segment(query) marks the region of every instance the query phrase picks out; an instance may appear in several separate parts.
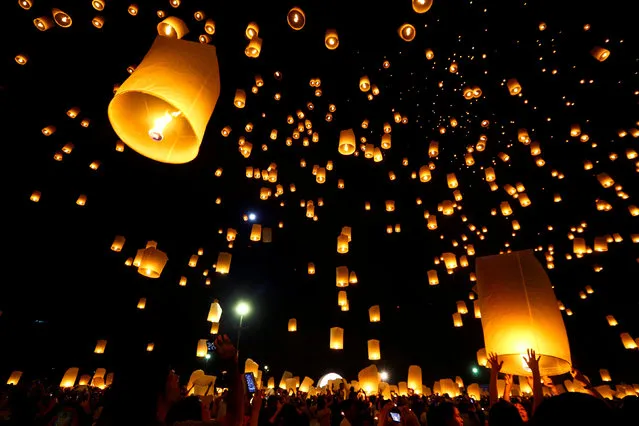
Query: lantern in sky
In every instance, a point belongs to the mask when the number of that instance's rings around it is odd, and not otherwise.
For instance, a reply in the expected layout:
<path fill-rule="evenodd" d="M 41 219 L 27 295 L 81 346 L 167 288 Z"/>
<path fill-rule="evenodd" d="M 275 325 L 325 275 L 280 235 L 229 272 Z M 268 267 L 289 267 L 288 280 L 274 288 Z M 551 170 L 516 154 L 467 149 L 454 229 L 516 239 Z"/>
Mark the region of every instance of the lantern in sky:
<path fill-rule="evenodd" d="M 105 350 L 107 344 L 107 340 L 98 340 L 95 347 L 94 352 L 94 353 L 98 354 L 102 354 L 106 351 Z"/>
<path fill-rule="evenodd" d="M 620 337 L 622 341 L 622 343 L 625 349 L 637 349 L 637 344 L 630 335 L 630 334 L 625 332 L 620 334 Z"/>
<path fill-rule="evenodd" d="M 221 318 L 222 313 L 222 309 L 217 299 L 214 299 L 214 300 L 211 304 L 209 312 L 207 317 L 207 321 L 212 322 L 219 323 Z"/>
<path fill-rule="evenodd" d="M 65 388 L 70 388 L 74 386 L 79 372 L 79 368 L 75 367 L 70 367 L 72 368 L 67 369 L 60 383 L 60 387 Z"/>
<path fill-rule="evenodd" d="M 342 350 L 344 346 L 343 343 L 344 332 L 343 328 L 337 327 L 332 327 L 330 330 L 330 348 L 336 350 Z"/>
<path fill-rule="evenodd" d="M 509 91 L 509 93 L 513 96 L 520 94 L 522 89 L 521 86 L 517 80 L 513 78 L 512 78 L 507 81 L 507 87 Z"/>
<path fill-rule="evenodd" d="M 610 55 L 610 51 L 606 49 L 599 46 L 595 46 L 591 51 L 591 54 L 597 61 L 602 62 L 606 60 Z"/>
<path fill-rule="evenodd" d="M 481 316 L 487 352 L 497 354 L 504 363 L 502 371 L 507 374 L 530 375 L 530 371 L 522 358 L 530 347 L 541 355 L 540 368 L 541 375 L 559 375 L 570 371 L 571 361 L 569 343 L 561 314 L 557 307 L 557 301 L 543 266 L 538 262 L 531 249 L 507 254 L 477 258 L 476 265 L 479 300 L 481 304 Z"/>
<path fill-rule="evenodd" d="M 63 28 L 67 28 L 71 26 L 72 24 L 72 20 L 70 16 L 65 12 L 59 9 L 53 7 L 52 11 L 52 15 L 54 20 L 57 25 Z"/>
<path fill-rule="evenodd" d="M 14 386 L 18 384 L 23 373 L 24 372 L 18 371 L 13 371 L 7 381 L 7 385 L 14 385 Z"/>
<path fill-rule="evenodd" d="M 230 266 L 232 258 L 232 254 L 225 252 L 219 252 L 216 264 L 216 272 L 223 274 L 228 274 L 230 270 Z"/>
<path fill-rule="evenodd" d="M 413 389 L 414 393 L 418 395 L 422 393 L 422 370 L 420 366 L 414 365 L 410 365 L 408 369 L 408 374 L 407 385 L 409 389 Z"/>
<path fill-rule="evenodd" d="M 353 129 L 348 129 L 340 131 L 339 140 L 338 151 L 343 155 L 350 155 L 354 153 L 356 148 L 356 140 L 355 135 Z"/>
<path fill-rule="evenodd" d="M 433 0 L 412 0 L 412 7 L 415 12 L 420 14 L 429 11 L 432 6 L 433 2 Z"/>
<path fill-rule="evenodd" d="M 196 157 L 210 117 L 215 107 L 220 91 L 219 71 L 215 46 L 159 36 L 134 72 L 118 89 L 108 108 L 108 116 L 114 130 L 121 139 L 134 150 L 147 157 L 160 162 L 179 164 L 191 161 Z"/>
<path fill-rule="evenodd" d="M 188 27 L 184 21 L 179 18 L 173 16 L 169 16 L 159 23 L 158 22 L 157 28 L 158 34 L 161 36 L 177 39 L 183 38 L 189 31 Z"/>
<path fill-rule="evenodd" d="M 291 318 L 288 322 L 288 331 L 291 332 L 296 332 L 297 330 L 297 321 L 295 318 Z"/>
<path fill-rule="evenodd" d="M 289 26 L 293 29 L 299 31 L 304 27 L 305 23 L 305 15 L 303 11 L 298 7 L 294 7 L 287 13 L 287 21 Z"/>
<path fill-rule="evenodd" d="M 328 29 L 325 34 L 325 46 L 330 50 L 335 50 L 339 45 L 339 40 L 336 29 Z"/>
<path fill-rule="evenodd" d="M 399 35 L 402 40 L 409 42 L 414 40 L 416 33 L 415 28 L 412 24 L 405 23 L 399 27 L 398 32 Z"/>
<path fill-rule="evenodd" d="M 377 394 L 380 382 L 380 376 L 376 365 L 370 365 L 358 373 L 358 381 L 361 388 L 368 394 Z"/>
<path fill-rule="evenodd" d="M 380 306 L 378 305 L 374 305 L 369 308 L 369 318 L 370 322 L 380 322 L 381 320 L 380 310 Z"/>
<path fill-rule="evenodd" d="M 199 339 L 198 342 L 196 352 L 196 356 L 201 358 L 205 357 L 208 352 L 207 340 L 205 339 Z"/>
<path fill-rule="evenodd" d="M 157 249 L 157 243 L 153 241 L 149 241 L 146 248 L 142 252 L 139 261 L 138 272 L 142 275 L 152 278 L 159 278 L 164 267 L 168 260 L 168 256 L 163 252 Z"/>
<path fill-rule="evenodd" d="M 374 339 L 370 339 L 367 343 L 368 349 L 368 359 L 371 360 L 380 360 L 381 358 L 380 348 L 380 344 L 379 340 Z"/>

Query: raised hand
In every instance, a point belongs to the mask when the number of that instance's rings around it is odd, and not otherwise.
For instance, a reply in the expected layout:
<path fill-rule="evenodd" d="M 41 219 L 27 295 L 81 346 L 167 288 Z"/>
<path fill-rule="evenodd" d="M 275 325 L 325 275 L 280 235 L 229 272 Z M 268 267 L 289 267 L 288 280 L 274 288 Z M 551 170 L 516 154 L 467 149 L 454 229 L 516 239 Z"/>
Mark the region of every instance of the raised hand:
<path fill-rule="evenodd" d="M 577 369 L 573 367 L 570 372 L 570 373 L 574 380 L 576 380 L 585 384 L 586 385 L 590 385 L 590 381 Z"/>
<path fill-rule="evenodd" d="M 237 357 L 237 352 L 228 335 L 224 334 L 225 335 L 217 335 L 215 342 L 216 352 L 221 360 L 235 360 Z"/>
<path fill-rule="evenodd" d="M 505 385 L 508 386 L 512 386 L 513 382 L 513 376 L 510 374 L 505 374 L 504 377 Z"/>
<path fill-rule="evenodd" d="M 539 361 L 541 357 L 542 356 L 536 357 L 535 349 L 528 349 L 527 352 L 527 359 L 526 356 L 522 357 L 532 372 L 535 373 L 535 372 L 539 373 Z"/>
<path fill-rule="evenodd" d="M 496 374 L 500 372 L 503 365 L 503 361 L 499 362 L 498 357 L 498 355 L 494 353 L 490 353 L 488 359 L 490 366 L 491 370 L 491 374 Z"/>

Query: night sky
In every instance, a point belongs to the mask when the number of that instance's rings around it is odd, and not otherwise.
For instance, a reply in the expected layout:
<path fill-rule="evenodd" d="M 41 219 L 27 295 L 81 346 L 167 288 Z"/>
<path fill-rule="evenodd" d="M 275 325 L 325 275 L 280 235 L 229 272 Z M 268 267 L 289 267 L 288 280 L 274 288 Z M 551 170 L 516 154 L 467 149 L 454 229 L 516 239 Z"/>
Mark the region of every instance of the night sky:
<path fill-rule="evenodd" d="M 3 275 L 0 291 L 0 380 L 19 369 L 29 378 L 49 377 L 56 381 L 73 365 L 88 373 L 100 366 L 112 371 L 131 358 L 144 356 L 148 342 L 185 376 L 205 363 L 195 356 L 198 339 L 212 338 L 206 318 L 210 304 L 216 297 L 224 308 L 220 330 L 235 339 L 239 320 L 232 307 L 241 299 L 253 306 L 242 328 L 241 355 L 269 367 L 277 381 L 284 370 L 316 379 L 332 370 L 355 380 L 357 372 L 368 365 L 366 340 L 380 339 L 382 360 L 375 363 L 391 374 L 391 383 L 406 379 L 408 364 L 421 365 L 425 384 L 450 376 L 487 383 L 487 369 L 472 379 L 477 350 L 484 346 L 480 319 L 474 319 L 469 295 L 474 261 L 450 275 L 432 261 L 446 251 L 465 255 L 464 245 L 472 243 L 478 256 L 533 248 L 544 266 L 549 244 L 554 247 L 554 268 L 548 271 L 557 296 L 574 315 L 563 314 L 575 365 L 597 381 L 599 368 L 608 368 L 615 382 L 639 382 L 639 351 L 623 349 L 621 331 L 639 338 L 639 244 L 633 244 L 631 234 L 639 234 L 639 216 L 632 216 L 629 207 L 639 206 L 638 159 L 627 153 L 639 150 L 639 45 L 627 0 L 588 4 L 571 0 L 556 2 L 437 0 L 426 14 L 415 14 L 409 0 L 387 2 L 385 7 L 364 1 L 232 2 L 185 0 L 175 9 L 165 0 L 138 2 L 138 16 L 127 14 L 128 2 L 108 0 L 105 10 L 97 12 L 88 0 L 37 1 L 26 11 L 13 0 L 1 5 L 5 23 L 0 77 L 3 132 Z M 222 91 L 195 160 L 179 165 L 156 162 L 129 149 L 115 151 L 117 137 L 106 114 L 114 86 L 128 78 L 127 67 L 141 62 L 157 35 L 158 9 L 184 20 L 191 30 L 184 39 L 197 42 L 205 24 L 192 16 L 199 9 L 217 24 L 211 43 L 217 47 Z M 392 145 L 381 162 L 338 153 L 339 130 L 350 129 L 378 147 L 385 122 L 392 123 Z M 148 279 L 123 263 L 151 239 L 170 257 L 160 279 Z M 296 126 L 285 123 L 300 108 L 319 135 L 319 143 L 285 145 Z M 246 166 L 265 169 L 275 161 L 284 195 L 259 200 L 260 187 L 275 189 L 276 184 L 245 177 Z M 575 258 L 570 232 L 592 246 L 595 237 L 618 233 L 624 241 L 608 244 L 608 251 Z M 350 311 L 339 310 L 334 268 L 343 265 L 356 272 L 360 283 L 347 287 Z M 53 6 L 70 14 L 74 25 L 38 31 L 32 20 L 50 15 Z M 245 57 L 245 28 L 251 20 L 259 24 L 263 46 L 259 59 Z M 452 217 L 437 211 L 438 202 L 455 199 L 446 182 L 446 174 L 455 172 L 463 198 Z M 251 223 L 242 219 L 248 212 L 257 215 L 254 222 L 273 229 L 273 243 L 249 242 Z M 307 25 L 299 32 L 288 27 L 285 15 L 293 5 L 304 9 Z M 220 250 L 233 253 L 230 275 L 218 275 L 212 267 Z M 353 237 L 348 254 L 336 253 L 336 240 L 343 226 L 351 226 Z M 525 208 L 503 188 L 521 182 L 533 205 Z M 329 328 L 345 328 L 344 351 L 329 350 Z M 452 327 L 457 300 L 465 300 L 471 309 L 461 329 Z M 357 83 L 366 74 L 381 92 L 370 102 Z M 538 157 L 516 137 L 522 127 L 542 147 Z M 463 155 L 486 134 L 486 150 L 472 152 L 476 164 L 467 167 Z M 323 185 L 316 182 L 312 166 L 325 167 L 328 160 L 335 165 Z M 331 27 L 339 33 L 339 48 L 330 51 L 324 45 L 324 32 Z M 397 28 L 405 22 L 414 25 L 417 37 L 409 43 L 399 38 Z M 430 183 L 410 177 L 431 160 L 435 166 Z M 238 138 L 243 135 L 254 144 L 252 154 L 246 159 L 238 152 Z M 307 218 L 299 201 L 315 200 L 318 221 Z M 239 87 L 247 91 L 246 108 L 235 109 L 232 98 Z M 494 167 L 499 188 L 493 192 L 485 180 L 484 168 Z M 515 77 L 522 86 L 522 96 L 511 96 L 504 81 Z M 589 53 L 596 45 L 610 50 L 610 58 L 600 63 Z M 468 101 L 462 95 L 466 86 L 480 86 L 482 97 Z M 380 304 L 382 322 L 369 323 L 368 307 Z M 109 250 L 116 234 L 127 237 L 122 253 Z M 227 227 L 238 229 L 238 238 L 230 251 L 225 236 Z M 608 172 L 616 184 L 603 189 L 595 175 Z M 71 141 L 75 148 L 59 162 L 52 157 Z M 437 215 L 438 229 L 428 230 L 424 211 Z M 108 339 L 106 354 L 93 354 L 97 339 Z M 440 285 L 428 286 L 427 270 L 437 269 Z M 572 124 L 579 124 L 588 141 L 569 135 Z M 322 96 L 317 97 L 308 81 L 321 78 Z M 509 201 L 514 213 L 505 218 L 499 208 L 502 201 Z M 205 250 L 194 269 L 186 265 L 199 248 Z M 439 141 L 439 156 L 430 159 L 428 152 L 431 141 Z M 265 85 L 252 95 L 256 73 L 263 77 Z M 288 319 L 297 318 L 298 332 L 287 333 Z M 101 30 L 90 24 L 96 14 L 105 18 Z M 595 290 L 583 301 L 578 295 L 588 284 Z M 394 111 L 408 118 L 407 125 L 393 122 Z M 610 203 L 610 211 L 597 211 L 597 199 Z M 336 105 L 331 123 L 324 120 L 330 104 Z M 620 325 L 610 328 L 605 315 L 614 315 Z M 29 200 L 34 189 L 43 194 L 38 204 Z M 140 296 L 147 298 L 146 310 L 135 309 Z M 41 129 L 54 125 L 57 132 L 46 138 Z M 386 226 L 401 224 L 401 232 L 388 234 Z M 388 213 L 384 201 L 395 200 L 396 211 Z M 29 56 L 25 66 L 15 62 L 18 53 Z M 74 120 L 65 113 L 74 106 L 81 110 Z M 80 193 L 88 196 L 86 206 L 75 205 Z M 317 274 L 307 275 L 307 262 L 315 263 Z M 230 137 L 222 137 L 221 128 L 232 126 Z M 189 279 L 186 288 L 177 285 L 181 275 Z M 211 285 L 205 285 L 204 269 L 210 270 Z M 97 159 L 102 164 L 95 172 L 88 165 Z M 276 141 L 268 138 L 273 128 L 280 132 Z M 452 61 L 458 64 L 458 73 L 448 71 Z M 79 124 L 85 117 L 92 121 L 87 129 Z M 513 219 L 522 227 L 513 237 Z M 434 59 L 426 60 L 425 49 L 434 51 Z M 595 166 L 584 171 L 586 159 Z"/>

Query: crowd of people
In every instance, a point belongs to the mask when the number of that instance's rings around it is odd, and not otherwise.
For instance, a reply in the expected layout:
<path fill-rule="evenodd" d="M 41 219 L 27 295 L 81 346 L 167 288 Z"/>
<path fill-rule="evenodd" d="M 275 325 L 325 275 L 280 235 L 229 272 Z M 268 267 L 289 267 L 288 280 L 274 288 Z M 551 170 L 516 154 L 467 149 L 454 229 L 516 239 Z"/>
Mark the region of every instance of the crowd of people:
<path fill-rule="evenodd" d="M 539 357 L 530 349 L 525 360 L 531 372 L 532 396 L 511 397 L 512 376 L 502 375 L 506 385 L 502 395 L 498 394 L 497 382 L 502 365 L 497 355 L 491 354 L 489 360 L 491 375 L 488 394 L 476 400 L 464 392 L 459 396 L 439 395 L 419 395 L 409 392 L 408 396 L 392 395 L 390 400 L 378 394 L 368 396 L 362 391 L 347 387 L 344 382 L 330 386 L 321 394 L 305 394 L 298 390 L 264 389 L 248 392 L 238 364 L 237 351 L 226 335 L 216 338 L 216 353 L 227 378 L 223 392 L 218 395 L 197 396 L 181 385 L 179 376 L 168 366 L 149 364 L 144 369 L 130 368 L 118 372 L 117 380 L 104 390 L 84 386 L 68 389 L 45 386 L 41 381 L 8 386 L 0 392 L 0 425 L 54 426 L 338 426 L 515 426 L 527 424 L 548 426 L 563 425 L 639 425 L 639 397 L 631 396 L 609 400 L 602 397 L 583 374 L 576 370 L 571 371 L 574 380 L 581 382 L 585 391 L 558 393 L 549 378 L 540 377 Z M 545 397 L 541 389 L 544 383 L 551 388 L 553 395 Z"/>

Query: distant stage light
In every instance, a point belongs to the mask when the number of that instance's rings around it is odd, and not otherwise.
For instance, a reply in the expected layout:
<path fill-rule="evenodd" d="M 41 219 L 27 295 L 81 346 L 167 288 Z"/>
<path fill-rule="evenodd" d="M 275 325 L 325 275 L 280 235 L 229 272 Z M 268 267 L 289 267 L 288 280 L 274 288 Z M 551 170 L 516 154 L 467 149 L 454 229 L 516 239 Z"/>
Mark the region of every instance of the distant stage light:
<path fill-rule="evenodd" d="M 252 221 L 256 220 L 256 214 L 254 213 L 250 213 L 249 216 L 249 220 Z"/>

